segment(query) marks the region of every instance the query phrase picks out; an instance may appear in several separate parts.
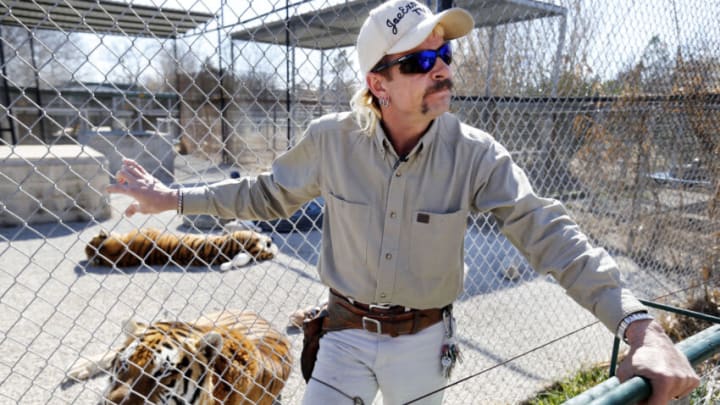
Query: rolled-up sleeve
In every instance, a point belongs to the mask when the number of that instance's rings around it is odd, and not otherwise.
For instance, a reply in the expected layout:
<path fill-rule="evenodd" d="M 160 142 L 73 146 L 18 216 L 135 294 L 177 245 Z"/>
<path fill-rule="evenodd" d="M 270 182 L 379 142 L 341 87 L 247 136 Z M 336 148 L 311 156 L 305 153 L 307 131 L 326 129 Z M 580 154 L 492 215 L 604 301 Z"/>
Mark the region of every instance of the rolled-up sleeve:
<path fill-rule="evenodd" d="M 538 197 L 534 192 L 525 174 L 512 160 L 509 153 L 499 144 L 493 142 L 483 159 L 483 175 L 479 178 L 474 200 L 477 210 L 492 212 L 500 227 L 501 231 L 526 258 L 534 269 L 541 274 L 551 274 L 573 299 L 596 316 L 610 331 L 615 332 L 620 321 L 628 314 L 646 309 L 629 291 L 621 286 L 620 272 L 616 263 L 604 249 L 592 246 L 587 237 L 572 219 L 562 204 L 555 200 Z"/>
<path fill-rule="evenodd" d="M 238 179 L 230 179 L 206 186 L 183 188 L 183 214 L 209 214 L 227 218 L 260 219 L 270 219 L 290 216 L 306 202 L 320 195 L 320 152 L 311 125 L 304 135 L 301 141 L 274 161 L 271 172 L 261 174 L 256 177 L 245 177 Z"/>

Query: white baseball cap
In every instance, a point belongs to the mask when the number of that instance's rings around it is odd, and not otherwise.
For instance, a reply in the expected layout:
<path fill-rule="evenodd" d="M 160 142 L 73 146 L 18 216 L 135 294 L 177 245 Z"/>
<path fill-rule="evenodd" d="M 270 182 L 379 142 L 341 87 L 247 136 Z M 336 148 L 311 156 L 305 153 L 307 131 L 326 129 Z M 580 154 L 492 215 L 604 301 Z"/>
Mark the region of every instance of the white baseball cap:
<path fill-rule="evenodd" d="M 463 9 L 457 8 L 449 9 L 434 15 L 429 8 L 422 4 L 411 0 L 393 0 L 382 4 L 370 11 L 369 15 L 360 30 L 357 40 L 357 53 L 363 78 L 385 55 L 403 52 L 413 49 L 424 41 L 438 24 L 442 25 L 444 29 L 444 39 L 449 40 L 461 37 L 470 32 L 474 26 L 474 21 L 471 15 Z"/>

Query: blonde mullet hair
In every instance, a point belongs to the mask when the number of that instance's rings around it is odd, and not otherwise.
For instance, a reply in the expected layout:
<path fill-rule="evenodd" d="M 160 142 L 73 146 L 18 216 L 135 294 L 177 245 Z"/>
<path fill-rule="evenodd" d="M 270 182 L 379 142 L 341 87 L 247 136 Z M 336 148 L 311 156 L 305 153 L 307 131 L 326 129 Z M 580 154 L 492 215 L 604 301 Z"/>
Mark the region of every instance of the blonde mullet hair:
<path fill-rule="evenodd" d="M 363 87 L 354 94 L 350 101 L 350 106 L 361 129 L 367 136 L 372 136 L 374 129 L 378 122 L 382 118 L 382 114 L 376 100 L 376 98 L 367 87 Z"/>
<path fill-rule="evenodd" d="M 379 102 L 365 84 L 354 94 L 350 101 L 351 108 L 355 115 L 356 120 L 362 131 L 362 132 L 371 137 L 378 122 L 382 118 L 382 113 L 379 106 Z M 444 37 L 444 27 L 439 24 L 434 27 L 431 35 L 436 35 Z"/>

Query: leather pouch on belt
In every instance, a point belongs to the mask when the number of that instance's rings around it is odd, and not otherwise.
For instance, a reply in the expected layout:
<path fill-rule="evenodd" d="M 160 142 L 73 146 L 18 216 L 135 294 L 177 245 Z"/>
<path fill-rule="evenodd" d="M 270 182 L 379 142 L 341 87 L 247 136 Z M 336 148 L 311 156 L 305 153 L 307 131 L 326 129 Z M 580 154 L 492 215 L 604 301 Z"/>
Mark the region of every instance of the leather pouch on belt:
<path fill-rule="evenodd" d="M 324 333 L 323 324 L 327 319 L 328 313 L 326 304 L 315 311 L 311 311 L 307 313 L 303 322 L 303 346 L 301 356 L 301 370 L 306 383 L 309 381 L 317 358 L 317 354 L 319 350 L 320 340 Z"/>

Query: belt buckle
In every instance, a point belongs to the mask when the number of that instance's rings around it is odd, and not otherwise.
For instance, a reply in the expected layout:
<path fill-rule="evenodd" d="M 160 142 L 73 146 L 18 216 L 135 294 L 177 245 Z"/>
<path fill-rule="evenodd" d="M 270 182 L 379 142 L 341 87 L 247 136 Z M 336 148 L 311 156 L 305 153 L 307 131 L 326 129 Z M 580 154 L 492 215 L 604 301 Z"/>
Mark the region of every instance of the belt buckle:
<path fill-rule="evenodd" d="M 374 331 L 378 335 L 382 334 L 382 330 L 381 323 L 380 321 L 363 315 L 362 320 L 362 325 L 363 329 L 369 332 L 373 332 L 373 331 L 368 330 L 367 324 L 374 324 L 376 330 Z"/>

